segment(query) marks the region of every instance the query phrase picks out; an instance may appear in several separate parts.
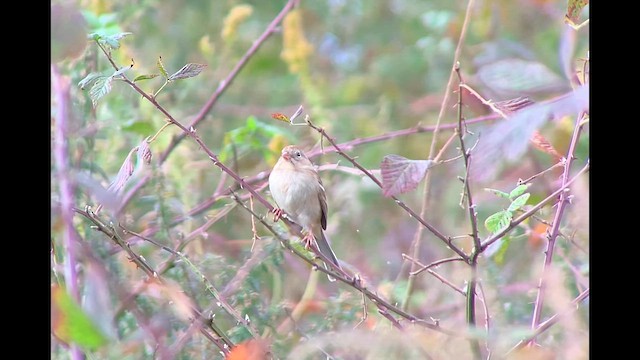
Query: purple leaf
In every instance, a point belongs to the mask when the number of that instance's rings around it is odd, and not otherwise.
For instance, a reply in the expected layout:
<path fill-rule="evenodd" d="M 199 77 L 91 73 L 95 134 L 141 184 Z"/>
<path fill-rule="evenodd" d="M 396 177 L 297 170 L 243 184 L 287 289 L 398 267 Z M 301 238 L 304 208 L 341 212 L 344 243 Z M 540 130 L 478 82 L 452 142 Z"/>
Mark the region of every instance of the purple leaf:
<path fill-rule="evenodd" d="M 381 164 L 381 168 L 383 188 L 383 196 L 388 197 L 395 196 L 415 189 L 424 177 L 427 171 L 433 164 L 433 160 L 412 160 L 394 154 L 385 156 Z"/>
<path fill-rule="evenodd" d="M 550 119 L 558 119 L 568 115 L 578 116 L 581 111 L 589 112 L 589 85 L 585 85 L 556 99 L 528 106 L 515 112 L 507 119 L 482 133 L 477 147 L 473 152 L 474 169 L 473 176 L 480 181 L 487 181 L 494 177 L 497 171 L 497 166 L 504 160 L 511 162 L 520 158 L 526 150 L 532 137 L 538 129 Z"/>
<path fill-rule="evenodd" d="M 480 67 L 477 73 L 478 79 L 501 98 L 524 94 L 528 95 L 547 92 L 564 91 L 568 88 L 564 80 L 542 63 L 514 58 L 506 58 Z"/>

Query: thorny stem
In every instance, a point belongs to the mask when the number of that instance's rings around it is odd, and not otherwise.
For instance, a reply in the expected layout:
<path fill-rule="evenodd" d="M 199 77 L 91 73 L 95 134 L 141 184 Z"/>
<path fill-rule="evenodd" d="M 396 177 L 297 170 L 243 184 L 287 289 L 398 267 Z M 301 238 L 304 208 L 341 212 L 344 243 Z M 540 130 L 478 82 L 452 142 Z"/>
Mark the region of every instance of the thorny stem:
<path fill-rule="evenodd" d="M 432 225 L 417 214 L 399 199 L 394 196 L 390 196 L 397 204 L 428 229 L 442 241 L 452 250 L 467 261 L 468 256 L 461 250 L 451 243 L 450 238 L 444 235 Z M 328 135 L 324 129 L 316 126 L 307 118 L 307 124 L 327 139 L 337 152 L 365 174 L 381 188 L 382 188 L 382 183 L 368 170 L 361 165 L 353 158 L 344 152 L 332 137 Z"/>
<path fill-rule="evenodd" d="M 78 286 L 78 275 L 76 269 L 77 260 L 76 245 L 78 241 L 74 228 L 72 211 L 74 190 L 73 185 L 69 178 L 67 131 L 70 113 L 70 79 L 61 75 L 56 65 L 51 65 L 53 91 L 57 107 L 54 130 L 53 150 L 58 180 L 58 186 L 60 194 L 60 214 L 64 230 L 62 242 L 66 252 L 64 267 L 66 290 L 76 302 L 80 304 L 80 292 Z M 84 360 L 83 352 L 75 345 L 71 345 L 71 360 Z"/>
<path fill-rule="evenodd" d="M 531 326 L 532 330 L 536 329 L 540 321 L 544 301 L 545 291 L 545 278 L 552 261 L 555 243 L 557 237 L 559 233 L 560 225 L 568 200 L 568 191 L 562 191 L 560 194 L 559 203 L 557 207 L 553 222 L 553 225 L 548 235 L 548 242 L 541 277 L 539 281 L 538 290 L 536 298 Z M 582 119 L 587 115 L 583 113 L 576 118 L 576 123 L 564 166 L 564 170 L 562 176 L 562 183 L 561 188 L 567 186 L 569 179 L 570 168 L 574 158 L 574 154 L 580 135 L 583 125 Z M 535 344 L 535 336 L 529 340 L 529 345 Z"/>
<path fill-rule="evenodd" d="M 97 230 L 103 233 L 128 253 L 129 259 L 133 262 L 152 280 L 164 285 L 164 280 L 146 261 L 143 257 L 137 254 L 131 249 L 130 245 L 121 238 L 113 226 L 104 224 L 91 210 L 84 211 L 73 207 L 74 211 L 92 222 Z M 229 352 L 229 348 L 233 346 L 233 344 L 224 333 L 217 328 L 214 324 L 208 324 L 224 342 L 226 346 L 210 336 L 203 327 L 199 327 L 200 332 L 215 343 L 225 354 Z M 191 306 L 191 311 L 196 321 L 201 321 L 203 314 L 195 307 Z M 157 242 L 151 242 L 155 244 Z"/>
<path fill-rule="evenodd" d="M 459 260 L 460 262 L 465 260 L 461 258 L 450 258 L 437 261 L 432 263 L 428 265 L 423 264 L 417 260 L 405 254 L 402 254 L 403 259 L 408 260 L 413 263 L 423 268 L 419 269 L 412 273 L 414 276 L 421 272 L 426 271 L 435 277 L 439 280 L 444 284 L 450 287 L 457 292 L 464 296 L 467 296 L 464 290 L 460 289 L 448 280 L 431 269 L 431 267 L 435 267 L 443 263 Z"/>
<path fill-rule="evenodd" d="M 234 197 L 235 200 L 248 212 L 262 223 L 268 231 L 270 231 L 282 244 L 286 248 L 298 257 L 313 267 L 316 271 L 320 271 L 335 278 L 362 293 L 381 310 L 381 314 L 391 321 L 396 326 L 397 319 L 393 318 L 389 313 L 389 311 L 394 313 L 414 324 L 424 327 L 446 334 L 456 336 L 463 336 L 440 326 L 410 314 L 391 304 L 363 285 L 358 276 L 352 277 L 343 272 L 331 271 L 317 265 L 314 261 L 291 245 L 289 241 L 280 234 L 261 216 L 257 214 L 246 205 L 238 199 Z"/>
<path fill-rule="evenodd" d="M 518 342 L 506 355 L 508 355 L 515 350 L 522 348 L 528 344 L 532 340 L 547 330 L 552 326 L 558 322 L 561 318 L 572 312 L 577 310 L 581 302 L 587 298 L 590 294 L 590 288 L 587 288 L 575 298 L 567 308 L 563 311 L 555 314 L 548 319 L 542 323 L 537 327 L 532 335 Z"/>
<path fill-rule="evenodd" d="M 474 0 L 469 0 L 467 6 L 460 34 L 456 48 L 449 77 L 439 112 L 431 142 L 428 158 L 433 159 L 435 152 L 441 121 L 444 115 L 454 81 L 454 70 L 459 60 L 461 51 L 470 21 Z M 429 198 L 431 187 L 430 185 L 431 173 L 427 172 L 424 181 L 424 186 L 420 216 L 421 218 L 425 217 L 429 206 Z M 417 227 L 412 243 L 412 257 L 417 259 L 419 256 L 423 234 L 423 227 Z M 416 276 L 409 274 L 406 292 L 402 301 L 402 308 L 407 310 L 411 296 L 414 290 Z M 412 264 L 410 270 L 411 273 L 416 270 L 415 264 Z M 455 249 L 449 240 L 449 247 Z M 463 257 L 468 260 L 466 253 Z"/>
<path fill-rule="evenodd" d="M 221 81 L 213 94 L 196 115 L 193 120 L 186 128 L 195 128 L 205 117 L 223 94 L 228 88 L 240 72 L 265 41 L 274 33 L 277 31 L 279 25 L 286 15 L 298 4 L 299 0 L 289 0 L 280 12 L 267 27 L 257 40 L 255 40 L 251 46 L 225 78 Z M 132 199 L 136 192 L 140 189 L 150 180 L 151 176 L 147 175 L 140 179 L 123 198 L 122 202 L 118 211 L 124 208 L 128 202 Z M 173 138 L 169 145 L 159 157 L 159 164 L 162 164 L 177 145 L 181 141 L 188 135 L 184 133 Z M 112 65 L 117 69 L 118 68 L 107 53 L 107 56 Z"/>
<path fill-rule="evenodd" d="M 460 145 L 460 150 L 463 156 L 465 169 L 464 184 L 464 188 L 461 203 L 463 205 L 465 197 L 467 200 L 467 207 L 469 214 L 469 220 L 471 224 L 471 235 L 473 239 L 474 246 L 470 257 L 471 275 L 471 279 L 468 284 L 467 291 L 466 318 L 467 323 L 472 330 L 476 327 L 476 305 L 477 267 L 477 258 L 481 251 L 481 242 L 478 234 L 477 215 L 473 201 L 472 194 L 469 182 L 471 163 L 471 153 L 466 148 L 464 141 L 464 136 L 467 130 L 463 128 L 464 117 L 463 116 L 462 87 L 464 81 L 460 72 L 460 66 L 457 62 L 454 68 L 459 80 L 458 91 L 458 125 L 457 133 L 459 137 Z M 481 357 L 480 343 L 475 338 L 472 342 L 472 350 L 477 358 Z"/>
<path fill-rule="evenodd" d="M 554 192 L 517 218 L 511 221 L 510 225 L 482 242 L 481 251 L 484 251 L 489 246 L 501 238 L 522 222 L 530 217 L 534 214 L 549 202 L 555 199 L 563 192 L 584 173 L 589 170 L 589 163 L 588 160 L 584 167 L 569 181 Z"/>

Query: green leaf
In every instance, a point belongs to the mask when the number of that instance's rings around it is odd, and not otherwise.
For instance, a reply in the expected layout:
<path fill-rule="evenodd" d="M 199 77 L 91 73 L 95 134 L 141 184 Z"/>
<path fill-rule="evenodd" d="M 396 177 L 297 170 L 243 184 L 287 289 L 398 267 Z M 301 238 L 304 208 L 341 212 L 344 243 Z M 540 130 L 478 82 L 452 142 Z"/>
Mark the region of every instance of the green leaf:
<path fill-rule="evenodd" d="M 485 221 L 485 226 L 488 231 L 492 233 L 496 233 L 507 227 L 510 223 L 513 215 L 510 211 L 503 210 L 488 217 Z"/>
<path fill-rule="evenodd" d="M 160 55 L 157 61 L 157 66 L 161 74 L 166 78 L 168 78 L 169 77 L 167 72 L 162 62 L 162 58 Z"/>
<path fill-rule="evenodd" d="M 93 350 L 105 344 L 108 340 L 82 309 L 63 288 L 56 286 L 51 288 L 52 318 L 52 330 L 56 336 L 66 342 L 74 343 L 85 349 Z"/>
<path fill-rule="evenodd" d="M 96 107 L 99 100 L 101 98 L 107 94 L 111 91 L 111 87 L 112 77 L 110 76 L 101 76 L 96 79 L 94 84 L 90 90 L 89 93 L 91 99 L 94 107 Z"/>
<path fill-rule="evenodd" d="M 526 204 L 527 200 L 528 200 L 530 196 L 529 192 L 524 194 L 516 198 L 510 205 L 507 211 L 514 212 L 519 209 Z"/>
<path fill-rule="evenodd" d="M 101 74 L 97 73 L 90 73 L 78 83 L 78 86 L 83 90 L 88 85 L 98 78 L 102 76 Z"/>
<path fill-rule="evenodd" d="M 207 65 L 205 64 L 188 63 L 175 73 L 168 77 L 168 80 L 171 81 L 193 77 L 197 76 Z"/>
<path fill-rule="evenodd" d="M 135 78 L 134 78 L 133 82 L 135 82 L 145 80 L 152 79 L 160 75 L 161 74 L 151 74 L 147 75 L 140 75 Z"/>
<path fill-rule="evenodd" d="M 488 191 L 494 193 L 494 194 L 503 198 L 509 199 L 509 194 L 506 193 L 499 190 L 488 188 L 483 189 L 486 191 Z"/>
<path fill-rule="evenodd" d="M 517 197 L 524 193 L 529 187 L 532 184 L 523 184 L 518 186 L 509 193 L 508 197 L 511 201 L 512 200 Z"/>
<path fill-rule="evenodd" d="M 126 36 L 133 34 L 130 32 L 122 32 L 124 33 L 113 34 L 115 35 L 102 36 L 102 38 L 98 40 L 101 44 L 107 45 L 113 49 L 119 49 L 120 45 L 120 41 L 118 41 Z"/>

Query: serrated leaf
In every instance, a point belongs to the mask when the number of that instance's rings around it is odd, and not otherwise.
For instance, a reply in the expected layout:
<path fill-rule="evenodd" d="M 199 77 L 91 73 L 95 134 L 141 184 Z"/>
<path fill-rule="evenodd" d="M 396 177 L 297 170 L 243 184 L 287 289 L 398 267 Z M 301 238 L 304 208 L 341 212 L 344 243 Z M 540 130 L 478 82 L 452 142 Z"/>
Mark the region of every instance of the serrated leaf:
<path fill-rule="evenodd" d="M 383 196 L 389 197 L 410 191 L 416 188 L 425 175 L 428 169 L 433 165 L 433 161 L 429 160 L 411 160 L 398 155 L 391 154 L 384 157 L 381 166 L 383 189 Z"/>
<path fill-rule="evenodd" d="M 516 198 L 510 205 L 507 211 L 514 212 L 519 209 L 526 204 L 527 200 L 529 199 L 530 195 L 529 193 L 525 193 Z"/>
<path fill-rule="evenodd" d="M 517 58 L 509 58 L 500 60 L 481 66 L 476 74 L 478 78 L 482 83 L 501 96 L 512 96 L 516 94 L 534 94 L 552 91 L 565 91 L 569 88 L 564 80 L 545 65 L 541 63 Z"/>
<path fill-rule="evenodd" d="M 96 79 L 94 84 L 90 90 L 89 93 L 91 99 L 94 107 L 96 107 L 99 100 L 101 98 L 107 94 L 111 91 L 111 87 L 112 77 L 110 76 L 101 76 Z"/>
<path fill-rule="evenodd" d="M 133 66 L 134 65 L 129 65 L 131 66 L 124 67 L 114 72 L 111 76 L 111 77 L 115 77 L 121 75 L 132 68 Z"/>
<path fill-rule="evenodd" d="M 502 210 L 488 217 L 485 221 L 485 227 L 488 231 L 492 233 L 496 233 L 509 226 L 512 218 L 512 214 L 510 211 Z"/>
<path fill-rule="evenodd" d="M 98 40 L 100 43 L 105 44 L 115 50 L 115 49 L 119 49 L 120 45 L 120 41 L 119 40 L 128 35 L 129 35 L 133 34 L 129 32 L 122 32 L 124 33 L 113 34 L 115 35 L 102 36 L 102 38 Z"/>
<path fill-rule="evenodd" d="M 500 190 L 488 188 L 486 188 L 483 190 L 491 192 L 500 197 L 507 199 L 509 199 L 509 194 L 505 192 L 500 191 Z"/>
<path fill-rule="evenodd" d="M 576 88 L 576 90 L 549 101 L 532 105 L 517 111 L 505 121 L 499 123 L 484 131 L 483 135 L 480 139 L 474 154 L 476 154 L 475 170 L 472 175 L 476 181 L 489 181 L 496 175 L 498 168 L 502 161 L 511 162 L 520 159 L 529 144 L 529 140 L 537 129 L 550 119 L 559 119 L 567 115 L 574 115 L 582 111 L 589 112 L 589 84 Z"/>
<path fill-rule="evenodd" d="M 93 350 L 105 344 L 108 340 L 82 309 L 63 288 L 54 285 L 51 289 L 51 300 L 52 332 L 60 339 L 68 343 L 74 343 L 85 349 Z"/>
<path fill-rule="evenodd" d="M 538 149 L 551 155 L 559 162 L 562 156 L 551 144 L 545 137 L 536 130 L 533 135 L 531 139 L 531 143 Z"/>
<path fill-rule="evenodd" d="M 521 195 L 528 189 L 531 184 L 521 184 L 523 185 L 519 185 L 510 192 L 508 196 L 509 199 L 512 200 L 517 197 Z"/>
<path fill-rule="evenodd" d="M 133 82 L 135 82 L 145 80 L 152 79 L 159 76 L 161 74 L 150 74 L 148 75 L 140 75 L 134 78 Z"/>
<path fill-rule="evenodd" d="M 507 115 L 511 115 L 514 112 L 526 107 L 534 104 L 534 102 L 527 97 L 517 97 L 517 98 L 496 102 L 495 101 L 494 106 L 502 111 Z"/>
<path fill-rule="evenodd" d="M 133 161 L 132 154 L 138 150 L 134 148 L 130 151 L 128 155 L 125 159 L 116 177 L 113 181 L 108 188 L 112 192 L 116 193 L 122 189 L 129 179 L 133 173 L 135 169 Z"/>
<path fill-rule="evenodd" d="M 193 77 L 198 76 L 207 65 L 206 64 L 188 63 L 175 73 L 169 76 L 168 80 L 171 81 Z"/>
<path fill-rule="evenodd" d="M 102 76 L 104 76 L 98 73 L 90 73 L 78 83 L 78 85 L 83 91 L 85 87 L 98 78 Z"/>
<path fill-rule="evenodd" d="M 160 55 L 157 61 L 157 66 L 161 74 L 166 78 L 168 78 L 168 74 L 164 66 L 162 61 L 162 57 Z"/>

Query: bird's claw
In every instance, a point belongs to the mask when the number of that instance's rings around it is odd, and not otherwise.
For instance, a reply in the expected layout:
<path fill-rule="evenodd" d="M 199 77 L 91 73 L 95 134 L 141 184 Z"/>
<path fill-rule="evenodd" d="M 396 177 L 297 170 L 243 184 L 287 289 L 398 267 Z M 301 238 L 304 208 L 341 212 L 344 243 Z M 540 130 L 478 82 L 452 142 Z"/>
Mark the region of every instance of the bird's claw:
<path fill-rule="evenodd" d="M 273 209 L 274 217 L 274 222 L 276 222 L 281 218 L 284 213 L 284 211 L 280 208 L 275 208 Z"/>

